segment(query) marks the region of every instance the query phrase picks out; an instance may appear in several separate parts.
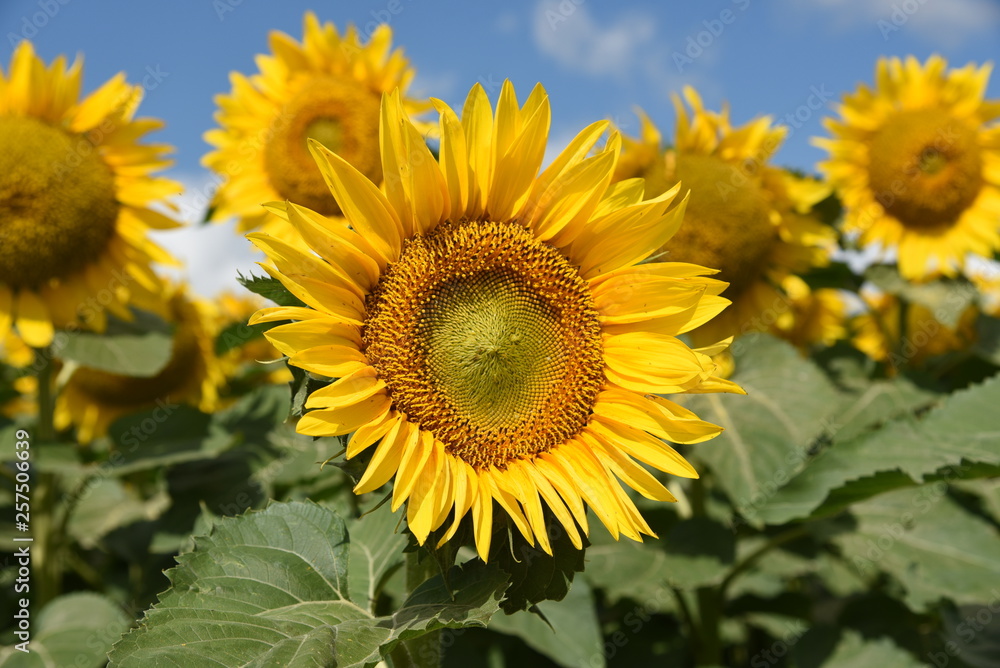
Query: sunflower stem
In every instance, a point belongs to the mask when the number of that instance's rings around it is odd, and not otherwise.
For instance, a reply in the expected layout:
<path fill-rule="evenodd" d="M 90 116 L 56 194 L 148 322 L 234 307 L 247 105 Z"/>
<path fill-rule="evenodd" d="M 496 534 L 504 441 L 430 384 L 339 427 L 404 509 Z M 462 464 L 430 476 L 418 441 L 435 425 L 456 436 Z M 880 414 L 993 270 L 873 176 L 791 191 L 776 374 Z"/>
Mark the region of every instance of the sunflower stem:
<path fill-rule="evenodd" d="M 712 587 L 701 587 L 696 590 L 697 620 L 692 619 L 692 625 L 697 624 L 695 631 L 695 651 L 697 666 L 721 666 L 722 654 L 722 645 L 720 631 L 723 603 L 721 588 Z M 707 492 L 703 478 L 692 479 L 689 494 L 689 499 L 693 517 L 707 517 L 706 500 Z"/>
<path fill-rule="evenodd" d="M 37 400 L 38 406 L 37 437 L 39 442 L 44 444 L 53 441 L 55 436 L 54 421 L 54 396 L 52 391 L 53 369 L 53 359 L 51 349 L 47 347 L 35 351 L 36 357 L 42 362 L 37 375 Z"/>
<path fill-rule="evenodd" d="M 442 639 L 441 630 L 436 630 L 405 642 L 407 666 L 414 668 L 437 668 L 441 665 L 442 653 L 441 643 Z M 405 571 L 405 582 L 408 595 L 413 593 L 421 584 L 438 574 L 439 570 L 436 561 L 428 551 L 421 548 L 406 554 Z"/>
<path fill-rule="evenodd" d="M 60 593 L 61 575 L 58 556 L 60 537 L 59 526 L 55 519 L 55 505 L 59 482 L 53 473 L 38 473 L 32 517 L 32 533 L 35 540 L 33 547 L 33 561 L 37 564 L 34 575 L 37 580 L 37 593 L 32 602 L 39 608 Z M 54 398 L 52 390 L 53 370 L 52 350 L 48 347 L 34 351 L 40 363 L 37 374 L 37 437 L 31 445 L 43 447 L 55 441 L 54 416 Z"/>

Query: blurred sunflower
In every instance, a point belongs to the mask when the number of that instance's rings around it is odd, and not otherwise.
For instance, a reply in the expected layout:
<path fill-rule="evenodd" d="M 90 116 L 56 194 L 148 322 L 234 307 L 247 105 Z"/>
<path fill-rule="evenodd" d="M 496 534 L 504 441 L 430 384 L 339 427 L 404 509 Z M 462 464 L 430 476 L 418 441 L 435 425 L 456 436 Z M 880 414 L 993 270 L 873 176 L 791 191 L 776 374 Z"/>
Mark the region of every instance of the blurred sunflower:
<path fill-rule="evenodd" d="M 218 308 L 220 336 L 228 349 L 220 358 L 226 377 L 258 382 L 277 384 L 291 382 L 292 376 L 286 364 L 274 364 L 269 366 L 261 363 L 279 360 L 285 356 L 274 347 L 272 343 L 259 334 L 253 336 L 246 326 L 247 320 L 257 311 L 265 306 L 263 299 L 253 294 L 239 295 L 227 292 L 217 295 L 215 302 Z M 234 326 L 238 326 L 236 331 L 229 331 Z"/>
<path fill-rule="evenodd" d="M 723 294 L 734 303 L 725 313 L 692 332 L 692 339 L 698 346 L 736 334 L 769 329 L 777 325 L 781 332 L 795 328 L 795 313 L 781 287 L 787 277 L 827 263 L 836 233 L 810 214 L 812 207 L 831 193 L 829 188 L 815 179 L 800 177 L 767 164 L 784 139 L 786 128 L 773 126 L 770 117 L 762 117 L 736 128 L 730 125 L 728 107 L 720 113 L 705 110 L 697 92 L 686 86 L 684 96 L 692 110 L 690 116 L 678 96 L 673 96 L 678 118 L 674 149 L 663 151 L 660 132 L 641 111 L 642 132 L 639 138 L 625 140 L 625 151 L 614 175 L 617 182 L 640 176 L 646 180 L 646 198 L 654 197 L 679 183 L 691 192 L 683 226 L 661 249 L 665 259 L 721 269 L 718 278 L 730 284 Z"/>
<path fill-rule="evenodd" d="M 1000 102 L 983 100 L 992 66 L 975 67 L 972 63 L 961 69 L 946 71 L 946 60 L 932 55 L 923 66 L 915 59 L 881 58 L 877 64 L 875 90 L 863 85 L 853 94 L 845 96 L 838 120 L 826 119 L 826 126 L 834 138 L 815 141 L 830 153 L 830 159 L 819 166 L 838 189 L 846 207 L 845 228 L 860 234 L 859 243 L 897 249 L 899 272 L 912 281 L 940 274 L 951 276 L 963 265 L 966 253 L 991 256 L 1000 243 L 1000 127 L 986 124 L 1000 116 Z"/>
<path fill-rule="evenodd" d="M 262 203 L 275 200 L 292 200 L 327 216 L 341 213 L 308 151 L 307 142 L 311 138 L 342 157 L 376 184 L 382 181 L 378 121 L 381 94 L 398 88 L 404 93 L 415 73 L 399 48 L 391 52 L 392 31 L 388 25 L 379 25 L 364 46 L 356 28 L 350 25 L 342 36 L 332 23 L 321 24 L 311 11 L 304 17 L 304 37 L 301 44 L 277 30 L 270 35 L 271 56 L 259 55 L 256 60 L 260 73 L 247 77 L 237 72 L 231 73 L 232 93 L 215 98 L 219 109 L 215 117 L 220 127 L 206 132 L 205 140 L 218 149 L 204 156 L 203 163 L 226 179 L 214 196 L 212 218 L 216 220 L 237 217 L 240 231 L 254 230 L 267 223 L 288 227 L 261 207 Z M 430 106 L 405 97 L 403 106 L 413 114 Z"/>
<path fill-rule="evenodd" d="M 167 318 L 174 326 L 172 354 L 165 367 L 155 375 L 148 377 L 132 377 L 79 366 L 72 370 L 56 400 L 55 425 L 60 430 L 75 424 L 79 441 L 86 444 L 107 433 L 108 427 L 120 417 L 162 405 L 184 403 L 192 405 L 205 412 L 211 412 L 217 404 L 219 389 L 226 377 L 214 353 L 218 316 L 212 303 L 187 296 L 184 287 L 176 287 L 165 297 Z"/>
<path fill-rule="evenodd" d="M 586 502 L 612 534 L 638 539 L 653 534 L 618 480 L 650 498 L 671 502 L 673 495 L 635 460 L 683 477 L 697 476 L 693 468 L 663 440 L 695 444 L 722 431 L 659 394 L 743 390 L 715 376 L 709 350 L 693 350 L 675 337 L 713 317 L 726 305 L 712 270 L 690 264 L 655 262 L 642 264 L 678 230 L 685 208 L 676 188 L 644 203 L 642 180 L 610 185 L 621 144 L 616 133 L 593 155 L 587 157 L 609 123 L 588 125 L 540 175 L 550 123 L 549 100 L 539 84 L 520 108 L 510 81 L 502 87 L 495 115 L 481 86 L 472 88 L 461 117 L 437 99 L 441 130 L 440 165 L 430 153 L 395 92 L 383 99 L 380 118 L 383 172 L 401 174 L 381 191 L 367 176 L 315 141 L 310 147 L 350 226 L 291 203 L 272 207 L 300 231 L 319 258 L 262 233 L 248 235 L 275 263 L 267 270 L 308 306 L 263 308 L 251 322 L 294 320 L 265 334 L 299 368 L 339 380 L 310 394 L 297 431 L 310 435 L 352 434 L 346 456 L 353 459 L 378 442 L 355 493 L 374 491 L 395 477 L 392 508 L 407 502 L 407 524 L 420 544 L 451 515 L 454 519 L 438 543 L 451 539 L 464 516 L 471 512 L 478 554 L 489 557 L 495 500 L 527 541 L 551 553 L 542 500 L 577 546 L 583 544 L 577 525 L 587 532 Z"/>
<path fill-rule="evenodd" d="M 27 368 L 32 366 L 36 359 L 35 351 L 27 345 L 13 331 L 9 330 L 0 342 L 0 358 L 6 366 L 13 368 L 15 376 L 9 381 L 12 394 L 7 397 L 0 408 L 0 413 L 12 418 L 23 415 L 34 415 L 37 411 L 37 401 L 38 377 Z"/>
<path fill-rule="evenodd" d="M 848 338 L 847 325 L 847 304 L 840 290 L 828 288 L 811 289 L 805 281 L 796 275 L 788 275 L 780 285 L 787 299 L 793 317 L 777 319 L 770 331 L 805 351 L 815 344 L 826 346 L 833 345 L 836 341 Z"/>
<path fill-rule="evenodd" d="M 127 305 L 137 298 L 149 297 L 163 288 L 150 266 L 152 262 L 175 263 L 171 257 L 147 238 L 148 229 L 176 228 L 178 223 L 148 208 L 150 203 L 181 192 L 181 185 L 149 174 L 170 164 L 164 157 L 168 146 L 139 144 L 140 137 L 162 125 L 161 121 L 133 118 L 143 88 L 128 85 L 120 73 L 83 100 L 79 100 L 82 64 L 79 60 L 68 66 L 61 55 L 48 68 L 35 54 L 31 43 L 23 40 L 15 50 L 7 75 L 0 69 L 0 313 L 0 339 L 13 326 L 25 343 L 38 349 L 51 343 L 56 327 L 85 326 L 102 332 L 106 322 L 105 308 L 120 318 L 131 318 Z"/>
<path fill-rule="evenodd" d="M 906 365 L 918 365 L 930 358 L 950 352 L 968 350 L 977 339 L 976 325 L 979 310 L 972 303 L 963 310 L 954 326 L 945 325 L 928 307 L 915 303 L 907 303 L 905 315 L 901 314 L 902 303 L 896 296 L 873 290 L 862 290 L 861 296 L 867 307 L 866 311 L 854 317 L 851 322 L 852 342 L 855 347 L 874 360 L 889 363 L 894 369 Z M 901 334 L 901 325 L 905 328 Z"/>

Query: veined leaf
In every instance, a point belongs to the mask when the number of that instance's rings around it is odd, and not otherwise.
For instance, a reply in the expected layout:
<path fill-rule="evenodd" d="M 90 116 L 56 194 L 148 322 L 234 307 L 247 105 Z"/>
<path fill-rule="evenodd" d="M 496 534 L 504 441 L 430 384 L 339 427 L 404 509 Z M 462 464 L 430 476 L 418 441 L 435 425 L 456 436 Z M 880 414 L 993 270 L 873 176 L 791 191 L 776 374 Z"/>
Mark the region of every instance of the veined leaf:
<path fill-rule="evenodd" d="M 252 666 L 279 665 L 291 667 L 325 665 L 370 667 L 382 660 L 400 642 L 443 627 L 484 626 L 497 609 L 508 584 L 507 575 L 478 561 L 451 570 L 447 583 L 440 576 L 423 583 L 391 616 L 375 617 L 365 608 L 350 600 L 348 562 L 351 552 L 345 523 L 334 511 L 309 503 L 272 504 L 268 509 L 221 521 L 207 537 L 198 538 L 194 551 L 178 557 L 178 566 L 167 573 L 172 586 L 146 614 L 139 625 L 117 643 L 110 654 L 112 666 L 152 668 L 181 665 Z"/>

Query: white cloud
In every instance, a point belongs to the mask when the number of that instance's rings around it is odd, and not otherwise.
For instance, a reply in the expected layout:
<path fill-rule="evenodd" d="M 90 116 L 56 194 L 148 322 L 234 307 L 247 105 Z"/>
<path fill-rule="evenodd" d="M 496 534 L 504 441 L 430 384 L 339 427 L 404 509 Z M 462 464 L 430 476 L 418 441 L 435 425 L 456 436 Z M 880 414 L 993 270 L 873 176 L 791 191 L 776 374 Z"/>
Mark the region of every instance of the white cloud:
<path fill-rule="evenodd" d="M 449 99 L 457 93 L 458 75 L 454 72 L 448 72 L 430 73 L 423 69 L 419 69 L 407 94 L 413 97 L 418 98 L 435 97 L 441 99 Z"/>
<path fill-rule="evenodd" d="M 1000 5 L 991 0 L 818 0 L 814 3 L 800 3 L 787 0 L 786 6 L 797 11 L 809 11 L 805 8 L 818 7 L 832 16 L 834 28 L 854 28 L 868 24 L 888 41 L 903 31 L 910 31 L 933 46 L 946 48 L 960 45 L 972 36 L 994 34 L 1000 27 Z"/>
<path fill-rule="evenodd" d="M 169 175 L 185 184 L 185 193 L 174 202 L 180 207 L 180 216 L 187 225 L 183 228 L 152 233 L 153 239 L 185 264 L 180 270 L 168 269 L 164 271 L 174 279 L 188 281 L 196 294 L 207 297 L 215 295 L 224 290 L 239 293 L 245 290 L 236 280 L 238 270 L 245 275 L 258 268 L 255 263 L 264 258 L 249 241 L 236 232 L 234 221 L 201 225 L 209 199 L 214 192 L 216 182 L 210 174 L 203 172 L 193 174 L 185 173 Z"/>
<path fill-rule="evenodd" d="M 626 77 L 644 63 L 656 34 L 656 21 L 647 14 L 633 13 L 622 16 L 613 22 L 602 26 L 591 16 L 586 6 L 569 0 L 561 1 L 543 0 L 535 8 L 533 32 L 535 44 L 540 50 L 568 68 L 596 76 Z"/>

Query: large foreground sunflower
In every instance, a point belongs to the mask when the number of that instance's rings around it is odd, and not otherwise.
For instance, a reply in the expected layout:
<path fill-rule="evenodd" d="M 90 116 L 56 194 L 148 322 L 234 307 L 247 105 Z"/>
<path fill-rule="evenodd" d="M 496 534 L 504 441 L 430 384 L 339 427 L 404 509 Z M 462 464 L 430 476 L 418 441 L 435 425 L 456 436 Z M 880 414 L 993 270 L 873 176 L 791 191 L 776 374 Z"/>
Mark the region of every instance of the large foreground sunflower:
<path fill-rule="evenodd" d="M 80 442 L 87 443 L 107 433 L 108 427 L 119 417 L 158 407 L 165 411 L 165 419 L 179 402 L 191 405 L 210 413 L 216 407 L 220 387 L 226 379 L 215 353 L 218 316 L 212 304 L 189 296 L 183 287 L 177 287 L 164 297 L 166 317 L 174 327 L 171 357 L 162 370 L 150 377 L 132 377 L 80 366 L 73 369 L 57 397 L 55 424 L 60 430 L 75 424 Z"/>
<path fill-rule="evenodd" d="M 860 243 L 897 249 L 899 271 L 906 278 L 919 279 L 938 274 L 954 275 L 968 253 L 990 256 L 1000 243 L 1000 127 L 986 125 L 1000 116 L 1000 101 L 984 101 L 991 65 L 947 71 L 946 60 L 932 55 L 922 67 L 914 57 L 879 59 L 874 90 L 862 84 L 854 94 L 845 96 L 838 120 L 825 120 L 833 139 L 816 139 L 816 143 L 830 152 L 830 159 L 820 165 L 838 189 L 847 208 L 845 223 L 848 230 L 860 233 Z"/>
<path fill-rule="evenodd" d="M 311 435 L 352 434 L 345 455 L 353 459 L 377 444 L 355 493 L 374 491 L 395 477 L 392 508 L 407 502 L 407 525 L 420 543 L 452 517 L 438 544 L 449 539 L 470 511 L 479 555 L 488 558 L 495 500 L 527 540 L 551 551 L 542 508 L 546 505 L 578 547 L 587 528 L 586 503 L 615 537 L 653 534 L 618 480 L 652 499 L 673 500 L 671 493 L 637 461 L 680 476 L 696 477 L 694 469 L 663 440 L 695 444 L 722 431 L 659 394 L 742 390 L 715 376 L 710 350 L 693 350 L 675 337 L 715 316 L 727 303 L 716 296 L 726 285 L 709 277 L 715 270 L 684 263 L 644 262 L 676 232 L 685 211 L 678 187 L 644 202 L 642 179 L 610 185 L 621 143 L 617 135 L 587 157 L 609 124 L 600 121 L 584 129 L 540 175 L 550 121 L 549 97 L 538 85 L 520 108 L 511 83 L 504 83 L 494 115 L 482 86 L 472 88 L 460 118 L 440 100 L 440 163 L 436 162 L 406 115 L 398 92 L 385 97 L 381 108 L 382 170 L 399 178 L 387 179 L 384 193 L 347 161 L 314 142 L 310 148 L 351 227 L 292 203 L 272 207 L 300 231 L 319 258 L 262 233 L 249 235 L 275 264 L 267 270 L 308 306 L 263 308 L 253 322 L 296 320 L 265 333 L 299 368 L 340 380 L 310 394 L 297 431 Z"/>
<path fill-rule="evenodd" d="M 259 73 L 248 77 L 236 72 L 231 74 L 232 93 L 216 97 L 219 108 L 215 118 L 221 127 L 205 133 L 206 141 L 216 147 L 202 162 L 226 179 L 214 196 L 213 219 L 238 218 L 240 231 L 256 229 L 267 222 L 282 224 L 260 205 L 272 200 L 290 200 L 329 216 L 340 212 L 309 152 L 306 140 L 315 140 L 342 157 L 374 182 L 381 182 L 378 118 L 381 94 L 397 88 L 405 92 L 415 73 L 399 49 L 391 52 L 392 30 L 387 24 L 378 26 L 364 45 L 355 27 L 349 26 L 342 36 L 332 23 L 321 24 L 312 12 L 305 14 L 303 42 L 277 31 L 270 34 L 271 55 L 258 55 Z M 429 106 L 404 97 L 404 106 L 413 113 Z"/>
<path fill-rule="evenodd" d="M 158 120 L 132 119 L 142 94 L 141 87 L 128 85 L 120 73 L 83 100 L 79 99 L 82 69 L 79 59 L 69 67 L 61 56 L 48 67 L 35 55 L 31 42 L 23 41 L 15 50 L 8 74 L 0 70 L 0 339 L 13 325 L 26 344 L 37 348 L 50 344 L 56 327 L 86 326 L 103 331 L 107 310 L 122 318 L 130 318 L 127 306 L 135 297 L 149 298 L 163 288 L 149 264 L 174 260 L 146 237 L 149 228 L 174 228 L 178 223 L 147 208 L 150 203 L 181 191 L 178 183 L 149 175 L 169 164 L 163 157 L 169 147 L 139 144 L 140 137 L 162 125 Z"/>
<path fill-rule="evenodd" d="M 721 112 L 706 111 L 698 94 L 688 86 L 683 94 L 691 108 L 690 115 L 678 97 L 673 97 L 678 118 L 673 150 L 662 149 L 660 132 L 645 115 L 640 115 L 643 130 L 639 138 L 625 140 L 625 150 L 615 175 L 615 180 L 642 177 L 647 181 L 646 198 L 656 196 L 679 183 L 691 191 L 685 219 L 679 231 L 661 249 L 664 259 L 720 268 L 719 278 L 730 284 L 723 295 L 733 301 L 733 307 L 692 334 L 696 345 L 751 331 L 770 329 L 779 333 L 797 328 L 792 300 L 781 288 L 788 276 L 828 262 L 835 232 L 810 215 L 812 207 L 830 193 L 829 188 L 813 179 L 800 177 L 767 164 L 784 139 L 786 128 L 773 126 L 770 117 L 759 118 L 739 127 L 731 126 L 727 107 Z"/>

